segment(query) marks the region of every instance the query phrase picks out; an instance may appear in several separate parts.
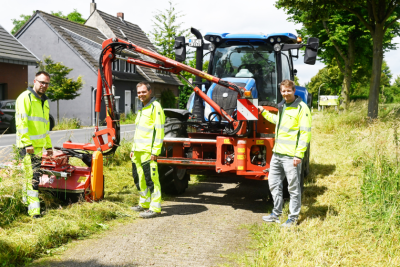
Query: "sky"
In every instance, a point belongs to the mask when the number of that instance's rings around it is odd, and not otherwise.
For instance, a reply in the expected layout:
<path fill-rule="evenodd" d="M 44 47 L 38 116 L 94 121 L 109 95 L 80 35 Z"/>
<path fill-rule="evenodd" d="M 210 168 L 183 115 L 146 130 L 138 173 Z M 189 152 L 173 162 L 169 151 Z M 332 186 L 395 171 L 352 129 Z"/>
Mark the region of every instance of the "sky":
<path fill-rule="evenodd" d="M 204 35 L 208 32 L 242 33 L 246 32 L 266 34 L 276 32 L 289 32 L 296 34 L 296 29 L 300 29 L 302 25 L 287 21 L 288 17 L 283 10 L 279 10 L 274 6 L 275 0 L 203 0 L 199 1 L 173 0 L 174 6 L 183 16 L 179 20 L 184 28 L 196 27 Z M 90 4 L 93 0 L 69 0 L 65 2 L 57 0 L 16 0 L 12 1 L 0 0 L 2 7 L 0 11 L 0 25 L 10 32 L 13 27 L 12 19 L 17 19 L 22 14 L 30 14 L 35 10 L 40 10 L 48 13 L 61 11 L 66 15 L 75 9 L 82 14 L 82 18 L 88 18 L 90 11 Z M 169 8 L 169 0 L 147 0 L 143 1 L 131 0 L 95 0 L 98 9 L 114 16 L 119 12 L 123 12 L 126 20 L 140 26 L 144 32 L 149 33 L 154 27 L 153 18 L 156 13 Z M 324 65 L 318 62 L 314 65 L 305 65 L 301 56 L 293 65 L 298 71 L 298 76 L 301 84 L 307 83 Z M 385 58 L 393 75 L 393 79 L 400 74 L 400 49 L 385 54 Z M 400 37 L 396 37 L 395 43 L 400 43 Z"/>

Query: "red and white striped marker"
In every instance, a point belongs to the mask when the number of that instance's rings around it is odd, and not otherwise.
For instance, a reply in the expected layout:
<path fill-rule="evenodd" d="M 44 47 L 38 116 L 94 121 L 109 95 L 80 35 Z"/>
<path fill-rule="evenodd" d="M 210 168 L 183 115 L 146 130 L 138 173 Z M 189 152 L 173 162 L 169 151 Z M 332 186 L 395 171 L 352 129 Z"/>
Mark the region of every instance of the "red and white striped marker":
<path fill-rule="evenodd" d="M 244 98 L 242 99 L 238 99 L 237 102 L 237 120 L 242 121 L 254 121 L 258 120 L 258 99 L 248 99 Z"/>

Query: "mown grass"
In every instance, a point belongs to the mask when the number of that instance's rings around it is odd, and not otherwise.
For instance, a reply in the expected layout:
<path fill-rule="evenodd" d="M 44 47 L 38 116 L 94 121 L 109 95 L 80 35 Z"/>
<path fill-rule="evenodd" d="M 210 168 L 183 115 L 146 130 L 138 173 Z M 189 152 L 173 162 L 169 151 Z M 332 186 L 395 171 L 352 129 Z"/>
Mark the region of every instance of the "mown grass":
<path fill-rule="evenodd" d="M 371 123 L 366 119 L 367 102 L 357 102 L 352 104 L 350 112 L 339 114 L 334 112 L 314 113 L 311 146 L 311 173 L 306 179 L 301 213 L 298 226 L 292 229 L 281 229 L 278 224 L 269 224 L 263 223 L 247 226 L 254 238 L 254 243 L 251 248 L 253 252 L 233 256 L 240 265 L 253 266 L 396 266 L 400 265 L 399 195 L 399 149 L 396 154 L 396 136 L 393 125 L 399 122 L 399 105 L 385 105 L 380 108 L 380 118 Z M 288 203 L 285 204 L 282 222 L 288 217 Z"/>
<path fill-rule="evenodd" d="M 80 129 L 81 127 L 81 123 L 79 119 L 75 118 L 62 118 L 54 127 L 52 130 L 55 131 L 61 130 L 76 129 Z"/>
<path fill-rule="evenodd" d="M 105 200 L 95 203 L 82 202 L 75 204 L 64 204 L 53 197 L 44 193 L 40 194 L 42 210 L 46 211 L 42 219 L 33 220 L 27 215 L 21 200 L 22 184 L 23 180 L 22 175 L 19 171 L 3 170 L 0 182 L 0 266 L 17 266 L 29 263 L 34 259 L 47 255 L 51 255 L 55 249 L 72 240 L 83 238 L 107 229 L 116 222 L 128 222 L 137 218 L 137 214 L 131 211 L 129 207 L 137 203 L 138 195 L 131 174 L 131 164 L 129 160 L 130 145 L 127 140 L 123 140 L 120 147 L 113 156 L 105 160 L 104 174 L 105 178 Z M 80 160 L 72 158 L 72 165 L 79 165 L 84 166 Z"/>

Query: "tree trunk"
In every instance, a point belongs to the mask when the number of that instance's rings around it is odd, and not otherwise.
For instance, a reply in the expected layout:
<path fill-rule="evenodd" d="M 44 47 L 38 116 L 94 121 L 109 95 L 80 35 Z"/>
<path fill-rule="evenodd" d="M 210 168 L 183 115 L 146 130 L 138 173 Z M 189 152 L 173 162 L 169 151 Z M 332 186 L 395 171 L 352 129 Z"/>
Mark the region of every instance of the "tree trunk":
<path fill-rule="evenodd" d="M 370 83 L 370 87 L 368 107 L 368 117 L 371 119 L 377 119 L 378 115 L 379 91 L 381 75 L 382 64 L 383 58 L 383 45 L 384 29 L 384 25 L 376 23 L 375 27 L 375 31 L 371 33 L 373 40 L 373 54 L 372 69 L 372 73 Z"/>
<path fill-rule="evenodd" d="M 59 100 L 57 100 L 57 124 L 59 124 Z"/>
<path fill-rule="evenodd" d="M 341 96 L 343 101 L 342 103 L 342 107 L 346 110 L 347 110 L 350 102 L 350 96 L 349 98 L 352 78 L 352 70 L 354 65 L 355 55 L 355 39 L 356 37 L 352 34 L 350 34 L 348 40 L 348 45 L 347 58 L 344 60 L 345 62 L 344 76 L 342 89 Z"/>

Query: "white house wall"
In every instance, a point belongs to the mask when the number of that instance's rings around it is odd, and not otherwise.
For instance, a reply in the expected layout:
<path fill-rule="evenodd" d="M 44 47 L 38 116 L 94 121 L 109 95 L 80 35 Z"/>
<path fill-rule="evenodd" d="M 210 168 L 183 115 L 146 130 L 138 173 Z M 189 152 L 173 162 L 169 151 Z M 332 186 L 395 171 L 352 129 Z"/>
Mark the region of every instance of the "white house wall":
<path fill-rule="evenodd" d="M 56 62 L 60 62 L 64 65 L 74 70 L 68 76 L 76 80 L 81 75 L 84 84 L 79 96 L 73 100 L 59 100 L 60 105 L 59 110 L 60 114 L 60 118 L 77 118 L 81 121 L 82 125 L 91 125 L 92 108 L 91 87 L 96 87 L 97 83 L 97 73 L 74 51 L 39 17 L 32 22 L 18 38 L 19 41 L 23 44 L 42 60 L 43 60 L 44 56 L 50 56 Z M 37 71 L 37 68 L 33 67 L 29 67 L 28 74 L 28 80 L 31 84 L 34 79 L 34 75 Z M 50 112 L 56 119 L 57 115 L 57 106 L 56 102 L 50 102 Z"/>

